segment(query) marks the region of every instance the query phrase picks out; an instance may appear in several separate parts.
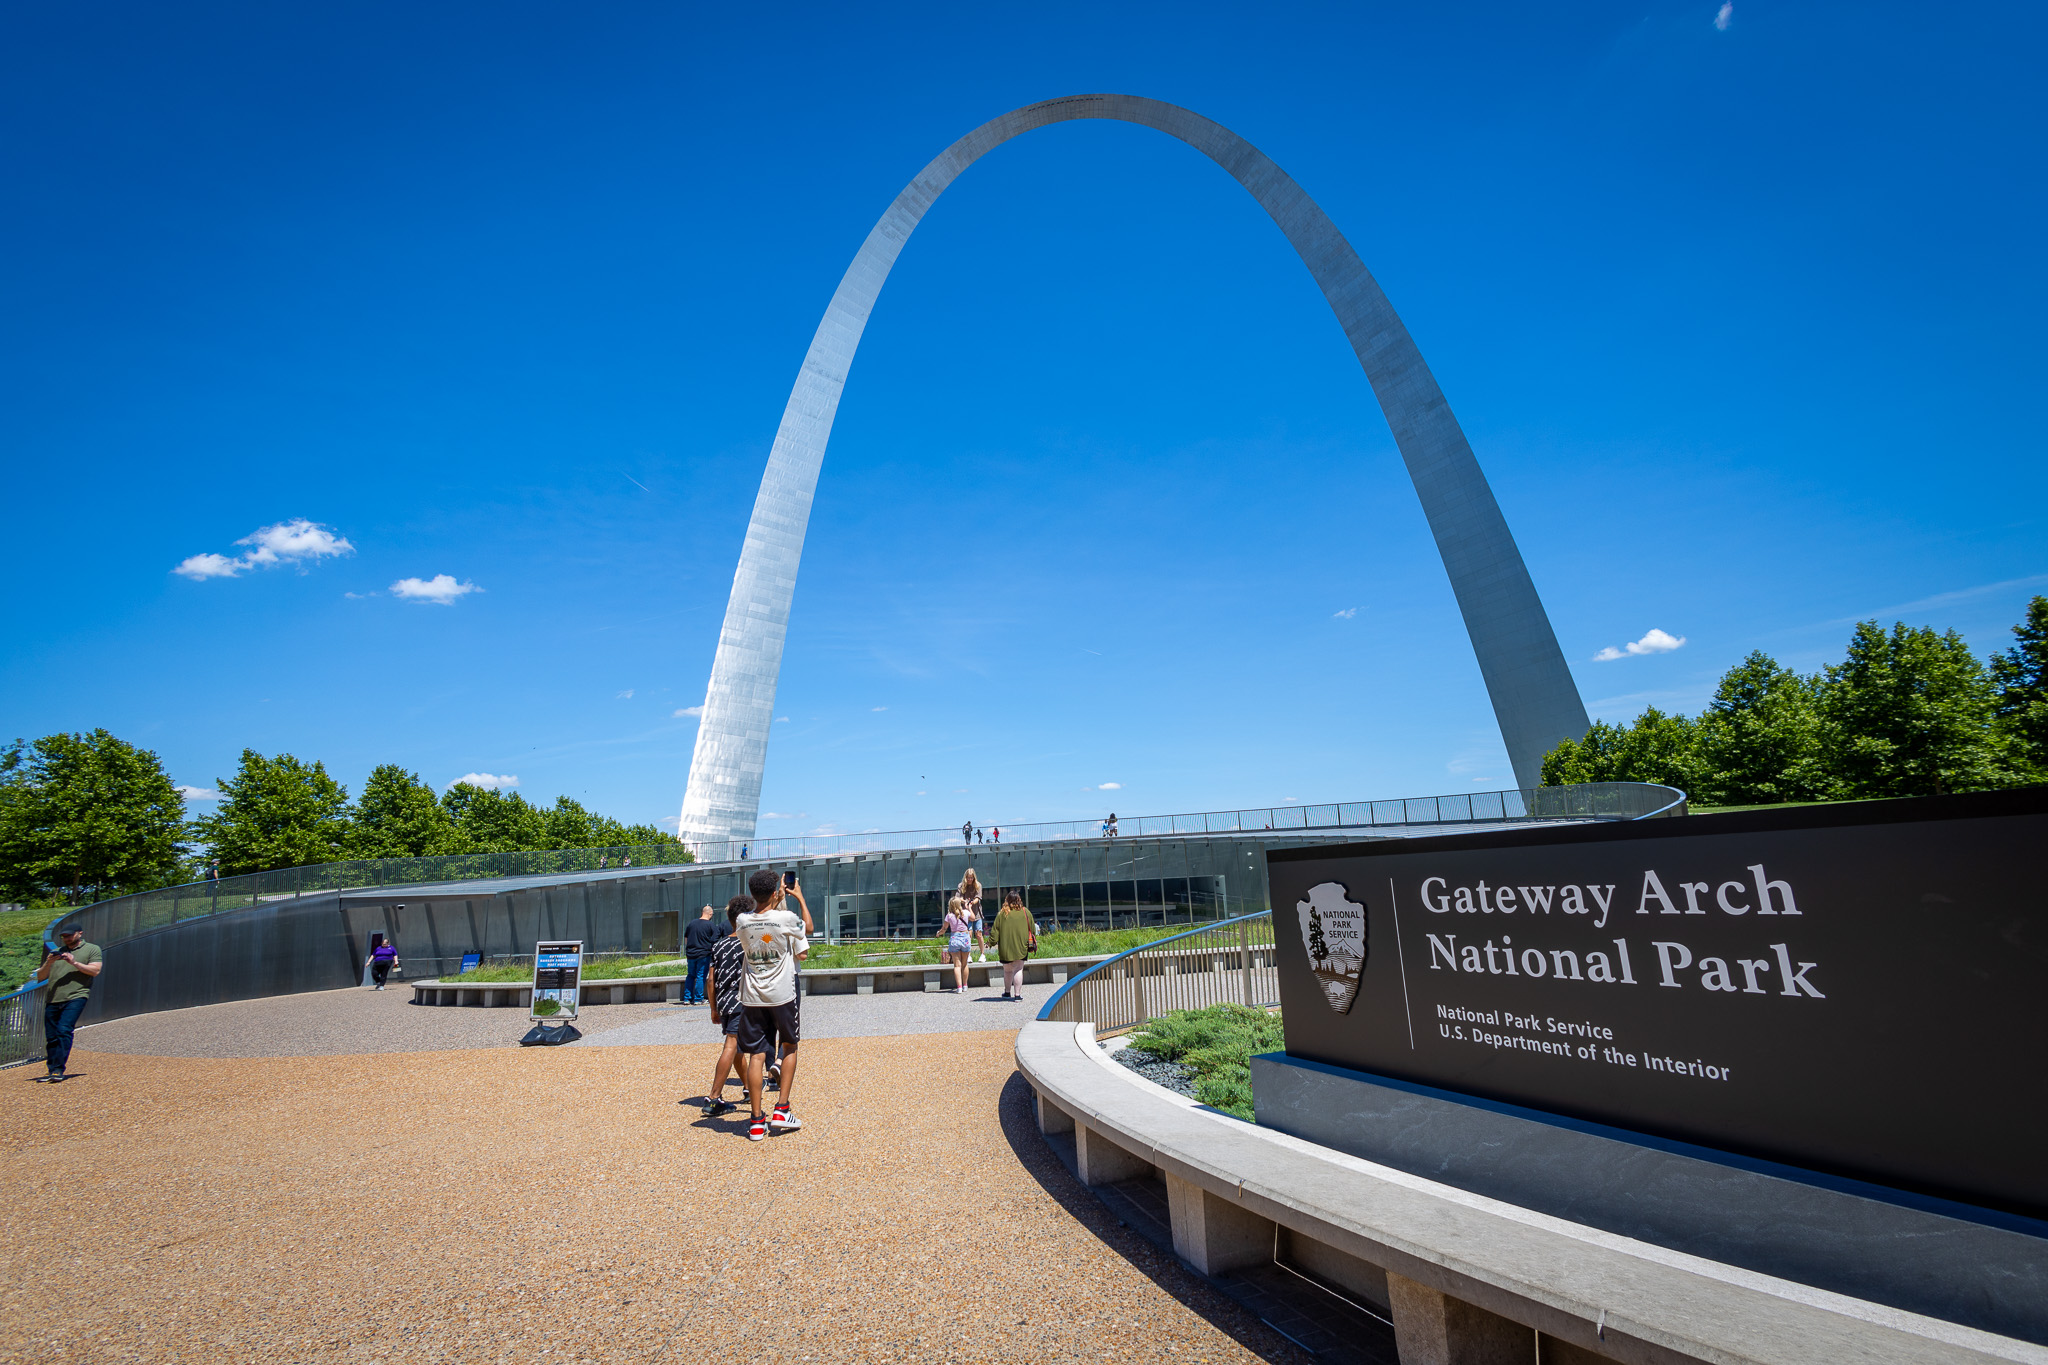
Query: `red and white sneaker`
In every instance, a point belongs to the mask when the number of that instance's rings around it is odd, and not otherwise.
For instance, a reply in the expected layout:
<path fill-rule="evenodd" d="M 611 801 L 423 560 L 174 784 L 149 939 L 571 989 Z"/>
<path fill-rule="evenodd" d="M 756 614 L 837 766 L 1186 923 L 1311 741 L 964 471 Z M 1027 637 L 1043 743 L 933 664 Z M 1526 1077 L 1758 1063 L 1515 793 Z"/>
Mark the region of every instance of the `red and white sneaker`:
<path fill-rule="evenodd" d="M 758 1142 L 764 1140 L 768 1132 L 768 1120 L 760 1114 L 755 1114 L 752 1118 L 747 1135 L 749 1140 Z"/>
<path fill-rule="evenodd" d="M 802 1122 L 790 1112 L 789 1105 L 777 1105 L 768 1121 L 771 1129 L 778 1133 L 801 1129 Z"/>

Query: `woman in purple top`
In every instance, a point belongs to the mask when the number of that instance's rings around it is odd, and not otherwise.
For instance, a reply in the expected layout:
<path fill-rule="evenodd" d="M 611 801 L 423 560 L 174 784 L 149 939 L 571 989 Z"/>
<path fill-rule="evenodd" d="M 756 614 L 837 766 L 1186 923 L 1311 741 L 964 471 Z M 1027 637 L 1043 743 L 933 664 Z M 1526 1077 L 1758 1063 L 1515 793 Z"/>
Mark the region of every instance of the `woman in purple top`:
<path fill-rule="evenodd" d="M 394 944 L 380 935 L 371 953 L 371 970 L 375 990 L 383 990 L 391 970 L 398 961 L 398 954 Z"/>

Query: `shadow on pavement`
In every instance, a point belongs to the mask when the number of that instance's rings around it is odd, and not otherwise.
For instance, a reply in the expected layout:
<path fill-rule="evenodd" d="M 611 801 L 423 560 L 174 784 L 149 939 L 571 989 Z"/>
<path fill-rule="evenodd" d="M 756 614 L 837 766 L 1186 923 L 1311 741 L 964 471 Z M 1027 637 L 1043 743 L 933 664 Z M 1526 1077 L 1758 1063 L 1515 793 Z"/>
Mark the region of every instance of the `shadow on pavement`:
<path fill-rule="evenodd" d="M 1201 1276 L 1135 1229 L 1079 1181 L 1050 1142 L 1038 1131 L 1034 1090 L 1021 1073 L 1012 1072 L 999 1096 L 999 1121 L 1006 1140 L 1026 1172 L 1073 1218 L 1143 1273 L 1168 1295 L 1264 1360 L 1281 1365 L 1307 1365 L 1314 1357 L 1280 1335 Z"/>

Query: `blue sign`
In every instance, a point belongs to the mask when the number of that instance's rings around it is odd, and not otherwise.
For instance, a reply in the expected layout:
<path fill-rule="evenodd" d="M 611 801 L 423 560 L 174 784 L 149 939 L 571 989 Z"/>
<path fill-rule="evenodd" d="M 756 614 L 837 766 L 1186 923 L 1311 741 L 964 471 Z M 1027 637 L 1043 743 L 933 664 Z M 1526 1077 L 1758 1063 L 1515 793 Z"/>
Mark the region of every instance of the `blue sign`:
<path fill-rule="evenodd" d="M 481 953 L 465 953 L 461 960 L 460 973 L 466 974 L 480 967 L 482 957 Z"/>

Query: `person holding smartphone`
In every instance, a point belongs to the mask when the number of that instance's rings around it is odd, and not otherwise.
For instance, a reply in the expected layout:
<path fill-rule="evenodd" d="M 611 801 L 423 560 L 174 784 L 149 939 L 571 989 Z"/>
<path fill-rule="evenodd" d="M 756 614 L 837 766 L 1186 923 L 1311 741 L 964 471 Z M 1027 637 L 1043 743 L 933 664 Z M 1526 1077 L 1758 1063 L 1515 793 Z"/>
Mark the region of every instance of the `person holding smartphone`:
<path fill-rule="evenodd" d="M 800 1041 L 800 996 L 798 976 L 800 960 L 808 953 L 811 917 L 793 872 L 781 875 L 764 868 L 749 876 L 749 889 L 757 906 L 756 913 L 739 915 L 734 925 L 746 955 L 746 972 L 741 981 L 741 1020 L 738 1045 L 752 1109 L 748 1138 L 757 1142 L 772 1132 L 799 1130 L 802 1122 L 791 1113 Z M 780 1098 L 771 1115 L 763 1112 L 763 1093 L 769 1054 L 780 1044 Z M 801 919 L 786 908 L 785 899 L 792 894 L 803 911 Z"/>
<path fill-rule="evenodd" d="M 77 1020 L 88 1002 L 92 985 L 103 968 L 101 948 L 85 942 L 82 927 L 67 924 L 60 930 L 57 944 L 46 944 L 44 958 L 33 979 L 51 983 L 45 1006 L 46 1081 L 57 1083 L 64 1081 Z"/>

